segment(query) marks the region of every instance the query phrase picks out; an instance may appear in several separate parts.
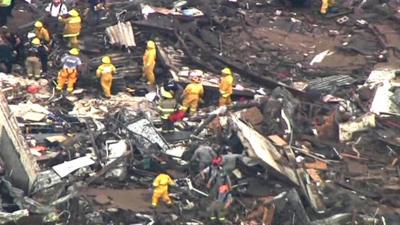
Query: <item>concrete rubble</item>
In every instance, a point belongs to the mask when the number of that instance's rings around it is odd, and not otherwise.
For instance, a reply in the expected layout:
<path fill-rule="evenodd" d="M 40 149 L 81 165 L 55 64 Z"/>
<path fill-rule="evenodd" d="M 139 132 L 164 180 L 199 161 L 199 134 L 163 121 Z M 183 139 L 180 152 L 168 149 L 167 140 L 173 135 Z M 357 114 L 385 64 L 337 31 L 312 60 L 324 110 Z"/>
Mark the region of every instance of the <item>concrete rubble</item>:
<path fill-rule="evenodd" d="M 234 201 L 227 214 L 225 224 L 250 225 L 400 225 L 400 63 L 399 1 L 342 1 L 337 3 L 338 12 L 323 16 L 318 13 L 321 2 L 315 1 L 298 8 L 295 1 L 259 1 L 255 0 L 233 1 L 129 1 L 108 1 L 97 25 L 89 15 L 84 20 L 80 41 L 81 56 L 83 63 L 76 90 L 70 95 L 56 91 L 55 86 L 61 57 L 68 49 L 57 41 L 49 58 L 49 72 L 41 79 L 28 79 L 21 66 L 15 65 L 11 74 L 0 72 L 0 224 L 85 224 L 89 225 L 112 224 L 215 224 L 208 219 L 212 193 L 201 178 L 198 163 L 191 159 L 197 148 L 207 146 L 222 155 L 224 168 L 232 183 L 231 191 Z M 194 73 L 203 76 L 205 92 L 199 112 L 174 123 L 174 132 L 161 133 L 161 120 L 157 106 L 160 100 L 162 84 L 174 79 L 181 92 Z M 33 1 L 18 1 L 9 27 L 25 38 L 32 25 L 32 21 L 43 17 L 49 0 Z M 155 209 L 151 208 L 152 182 L 159 172 L 167 170 L 178 184 L 170 188 L 173 207 L 161 205 Z M 95 75 L 103 55 L 109 55 L 117 69 L 113 82 L 111 98 L 100 98 L 101 87 Z M 155 40 L 157 47 L 157 85 L 147 85 L 142 76 L 142 56 L 149 39 Z M 219 72 L 223 67 L 230 67 L 234 73 L 233 104 L 218 107 Z M 83 13 L 88 6 L 86 1 L 75 1 L 76 8 Z"/>

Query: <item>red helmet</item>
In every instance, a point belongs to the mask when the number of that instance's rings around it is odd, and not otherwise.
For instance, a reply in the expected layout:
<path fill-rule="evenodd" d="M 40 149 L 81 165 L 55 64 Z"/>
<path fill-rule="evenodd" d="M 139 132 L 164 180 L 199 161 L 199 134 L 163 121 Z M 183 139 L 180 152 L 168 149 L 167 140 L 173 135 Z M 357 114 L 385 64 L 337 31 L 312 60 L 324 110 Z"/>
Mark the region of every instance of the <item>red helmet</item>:
<path fill-rule="evenodd" d="M 221 193 L 225 193 L 229 192 L 229 187 L 226 183 L 225 185 L 221 185 L 219 188 L 219 192 Z"/>
<path fill-rule="evenodd" d="M 212 165 L 216 166 L 220 166 L 222 163 L 222 157 L 220 156 L 215 157 L 212 161 Z"/>

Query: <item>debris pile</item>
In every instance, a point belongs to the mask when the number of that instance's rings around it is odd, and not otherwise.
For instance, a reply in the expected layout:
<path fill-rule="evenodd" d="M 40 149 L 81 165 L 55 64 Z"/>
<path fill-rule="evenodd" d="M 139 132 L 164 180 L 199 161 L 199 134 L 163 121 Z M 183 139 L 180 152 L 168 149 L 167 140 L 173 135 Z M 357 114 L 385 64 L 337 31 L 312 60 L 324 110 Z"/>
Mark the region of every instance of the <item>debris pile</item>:
<path fill-rule="evenodd" d="M 398 59 L 398 3 L 341 2 L 338 13 L 333 11 L 323 16 L 318 13 L 320 2 L 298 8 L 291 4 L 297 1 L 229 1 L 223 2 L 149 1 L 145 2 L 115 0 L 96 7 L 94 11 L 83 1 L 64 3 L 82 13 L 83 25 L 79 37 L 79 54 L 80 61 L 78 81 L 70 91 L 57 90 L 62 71 L 67 70 L 65 56 L 70 50 L 61 33 L 53 35 L 53 44 L 49 45 L 48 71 L 39 79 L 30 79 L 16 60 L 12 70 L 0 74 L 0 167 L 1 181 L 0 224 L 7 224 L 52 224 L 207 224 L 290 225 L 355 224 L 394 225 L 400 222 L 400 93 Z M 33 27 L 32 20 L 42 20 L 50 0 L 17 4 L 11 21 L 24 42 L 28 29 Z M 110 75 L 111 96 L 106 95 L 105 75 Z M 188 93 L 199 93 L 186 105 Z M 148 62 L 151 54 L 156 54 L 155 66 Z M 232 89 L 224 88 L 221 80 L 231 84 Z M 155 85 L 147 76 L 155 73 Z M 153 39 L 156 51 L 148 44 Z M 234 102 L 221 104 L 221 99 Z M 202 91 L 194 91 L 200 85 Z"/>

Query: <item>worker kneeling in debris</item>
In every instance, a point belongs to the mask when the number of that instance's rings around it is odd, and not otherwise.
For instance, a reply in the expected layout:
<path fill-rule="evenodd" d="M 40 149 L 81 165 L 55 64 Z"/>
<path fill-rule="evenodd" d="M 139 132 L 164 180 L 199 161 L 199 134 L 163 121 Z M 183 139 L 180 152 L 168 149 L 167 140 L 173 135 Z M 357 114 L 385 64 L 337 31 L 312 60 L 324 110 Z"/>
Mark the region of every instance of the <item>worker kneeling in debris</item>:
<path fill-rule="evenodd" d="M 70 16 L 66 18 L 59 17 L 59 19 L 65 23 L 63 37 L 69 39 L 68 43 L 69 47 L 77 48 L 79 47 L 79 43 L 78 38 L 80 34 L 81 26 L 81 18 L 78 11 L 74 9 L 68 12 L 69 15 Z"/>
<path fill-rule="evenodd" d="M 75 83 L 76 83 L 78 76 L 78 68 L 82 63 L 79 57 L 79 50 L 76 48 L 74 48 L 69 51 L 69 55 L 65 56 L 61 60 L 63 67 L 59 73 L 58 76 L 57 90 L 62 91 L 64 86 L 66 82 L 68 82 L 67 89 L 68 92 L 73 92 Z"/>
<path fill-rule="evenodd" d="M 50 46 L 52 41 L 49 33 L 47 29 L 46 29 L 41 21 L 36 21 L 34 25 L 35 29 L 35 34 L 38 39 L 44 43 L 46 44 L 44 45 Z"/>
<path fill-rule="evenodd" d="M 189 108 L 190 108 L 190 114 L 193 114 L 197 112 L 199 103 L 201 99 L 204 94 L 204 88 L 202 84 L 201 83 L 201 77 L 199 76 L 193 76 L 192 78 L 192 82 L 185 87 L 183 94 L 182 108 L 186 113 Z"/>
<path fill-rule="evenodd" d="M 162 132 L 166 133 L 170 132 L 174 132 L 174 124 L 170 117 L 171 114 L 174 113 L 177 107 L 177 102 L 174 97 L 174 92 L 166 85 L 166 86 L 161 88 L 161 94 L 162 98 L 159 103 L 158 109 L 161 113 L 162 128 Z"/>
<path fill-rule="evenodd" d="M 328 13 L 329 9 L 330 8 L 336 5 L 336 1 L 334 0 L 321 0 L 322 4 L 321 5 L 320 13 L 324 15 Z"/>
<path fill-rule="evenodd" d="M 150 40 L 150 41 L 147 42 L 147 48 L 144 54 L 143 59 L 143 71 L 146 78 L 148 84 L 155 84 L 155 80 L 156 80 L 154 72 L 155 67 L 156 63 L 156 46 L 155 42 Z"/>
<path fill-rule="evenodd" d="M 152 207 L 156 207 L 158 204 L 160 198 L 168 205 L 172 205 L 172 200 L 170 199 L 168 190 L 170 185 L 175 185 L 175 183 L 171 176 L 164 172 L 163 172 L 156 177 L 153 183 L 154 188 L 155 188 L 153 193 L 152 200 Z"/>
<path fill-rule="evenodd" d="M 104 95 L 106 98 L 110 98 L 111 96 L 111 91 L 113 75 L 116 73 L 116 69 L 114 65 L 112 64 L 111 59 L 109 56 L 106 56 L 102 58 L 102 62 L 103 64 L 99 66 L 96 72 L 97 78 L 98 76 L 101 80 L 101 84 L 104 94 Z"/>
<path fill-rule="evenodd" d="M 227 68 L 225 68 L 220 72 L 222 73 L 222 77 L 219 86 L 220 97 L 219 100 L 219 106 L 226 106 L 231 104 L 232 103 L 231 96 L 233 92 L 233 81 L 234 81 L 231 69 Z"/>
<path fill-rule="evenodd" d="M 25 63 L 25 65 L 27 72 L 29 78 L 34 77 L 38 80 L 41 76 L 41 72 L 46 72 L 47 68 L 47 56 L 48 58 L 46 47 L 42 46 L 40 41 L 38 38 L 34 38 L 31 42 L 31 46 L 28 50 L 28 54 Z"/>
<path fill-rule="evenodd" d="M 199 167 L 198 167 L 200 171 L 203 171 L 208 166 L 212 164 L 213 160 L 217 155 L 215 151 L 213 150 L 216 148 L 214 144 L 214 146 L 211 146 L 207 144 L 202 144 L 195 150 L 193 155 L 191 159 L 191 162 L 198 162 Z"/>
<path fill-rule="evenodd" d="M 230 207 L 233 202 L 233 198 L 230 192 L 230 187 L 227 185 L 221 185 L 219 188 L 218 194 L 216 198 L 211 204 L 209 208 L 210 214 L 210 220 L 212 221 L 216 221 L 217 219 L 221 222 L 224 222 L 227 209 Z"/>

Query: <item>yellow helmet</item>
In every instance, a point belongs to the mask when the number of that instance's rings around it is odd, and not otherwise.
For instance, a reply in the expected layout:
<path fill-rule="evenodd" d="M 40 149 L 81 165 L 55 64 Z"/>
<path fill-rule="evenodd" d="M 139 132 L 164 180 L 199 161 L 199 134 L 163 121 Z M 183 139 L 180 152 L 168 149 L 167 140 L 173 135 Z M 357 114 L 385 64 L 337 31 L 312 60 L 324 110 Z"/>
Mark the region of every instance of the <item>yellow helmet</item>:
<path fill-rule="evenodd" d="M 232 75 L 232 73 L 231 69 L 226 67 L 227 68 L 225 68 L 220 72 L 224 75 Z"/>
<path fill-rule="evenodd" d="M 79 12 L 77 10 L 73 9 L 69 11 L 68 14 L 73 17 L 78 17 L 79 16 Z"/>
<path fill-rule="evenodd" d="M 79 55 L 79 49 L 75 48 L 73 48 L 68 52 L 72 55 L 77 56 Z"/>
<path fill-rule="evenodd" d="M 102 63 L 106 64 L 110 64 L 111 62 L 111 58 L 108 56 L 104 56 L 102 59 Z"/>
<path fill-rule="evenodd" d="M 43 23 L 40 21 L 36 21 L 34 25 L 35 28 L 42 28 L 43 27 Z"/>
<path fill-rule="evenodd" d="M 156 48 L 156 46 L 155 42 L 150 40 L 150 41 L 147 42 L 147 47 L 148 49 L 152 49 Z"/>
<path fill-rule="evenodd" d="M 40 43 L 41 43 L 39 38 L 34 38 L 31 42 L 31 44 L 36 45 L 40 45 Z"/>
<path fill-rule="evenodd" d="M 161 89 L 161 93 L 162 97 L 171 99 L 172 97 L 173 99 L 173 94 L 171 92 L 167 91 L 162 87 Z"/>

